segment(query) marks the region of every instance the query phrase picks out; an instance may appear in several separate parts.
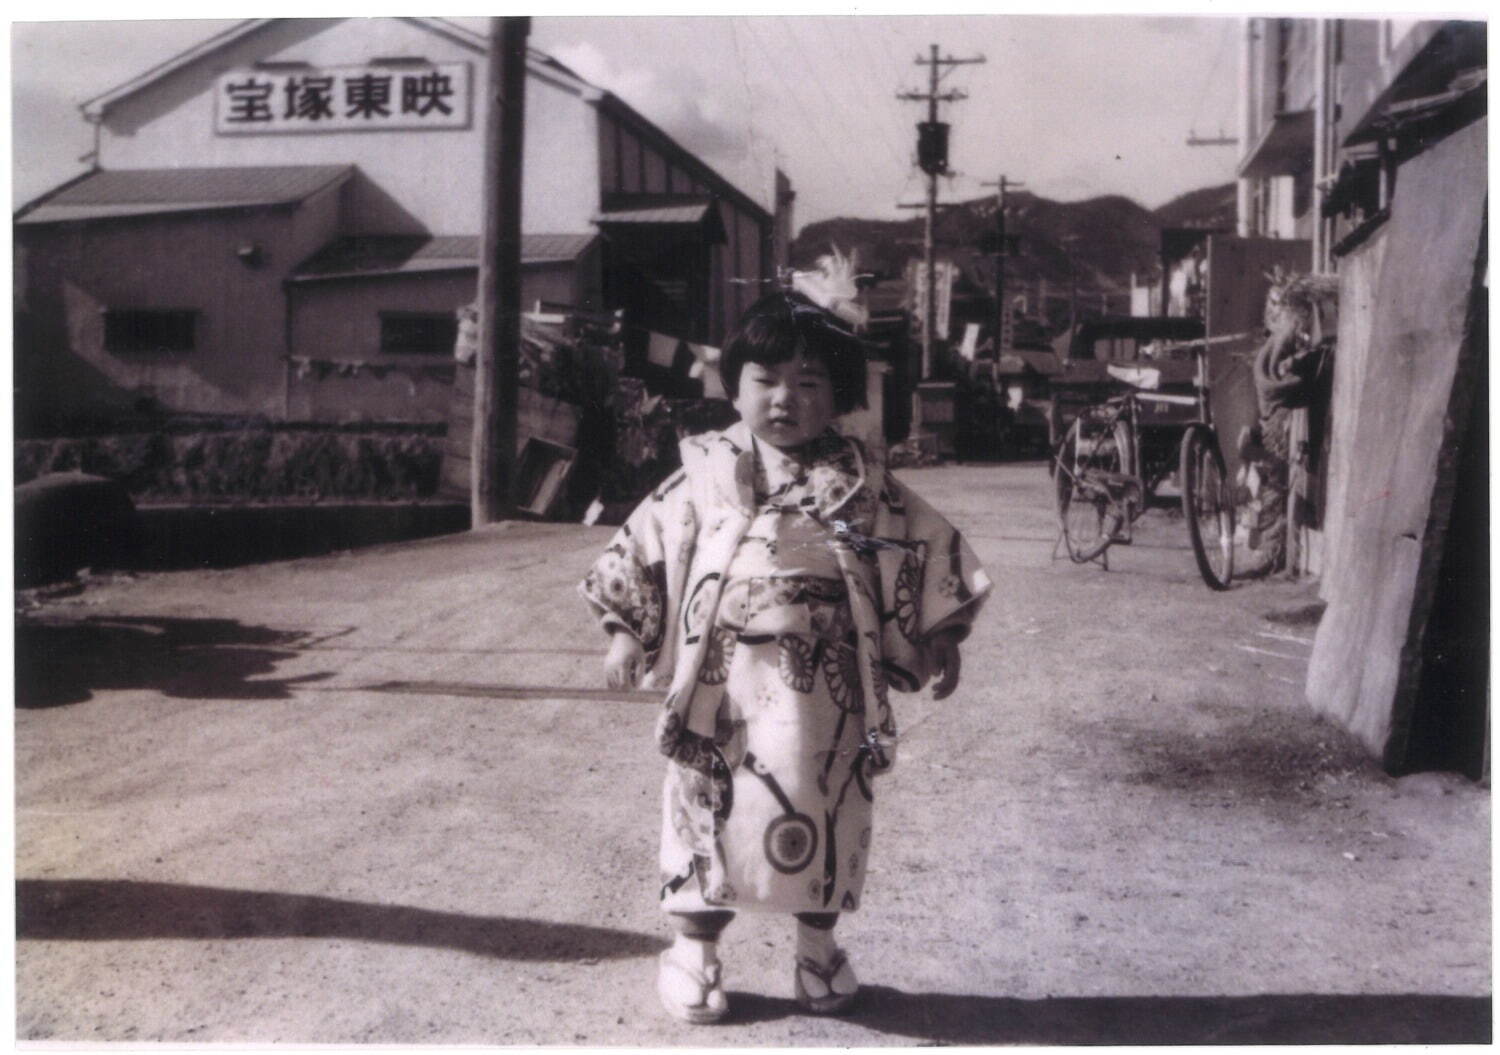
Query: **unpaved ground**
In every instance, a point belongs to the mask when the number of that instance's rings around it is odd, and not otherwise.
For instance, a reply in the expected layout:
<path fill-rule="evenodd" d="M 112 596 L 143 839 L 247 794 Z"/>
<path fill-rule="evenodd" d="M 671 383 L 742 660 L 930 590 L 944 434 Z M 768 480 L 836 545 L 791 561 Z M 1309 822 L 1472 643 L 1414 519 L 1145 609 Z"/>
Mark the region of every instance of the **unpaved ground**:
<path fill-rule="evenodd" d="M 922 469 L 905 475 L 969 532 L 1000 588 L 966 648 L 964 685 L 952 700 L 904 699 L 902 761 L 881 784 L 867 906 L 840 929 L 867 987 L 861 1007 L 845 1021 L 807 1018 L 790 1001 L 790 929 L 779 918 L 741 918 L 724 941 L 733 1020 L 717 1028 L 678 1026 L 659 1015 L 651 992 L 652 958 L 664 941 L 652 891 L 658 766 L 649 741 L 652 707 L 599 694 L 598 642 L 571 590 L 608 530 L 520 523 L 455 538 L 226 572 L 165 574 L 103 582 L 30 613 L 18 633 L 17 788 L 17 1027 L 21 1039 L 744 1046 L 1489 1040 L 1490 946 L 1489 791 L 1451 774 L 1388 779 L 1342 733 L 1308 714 L 1298 689 L 1312 630 L 1295 616 L 1313 597 L 1302 584 L 1260 582 L 1217 596 L 1198 584 L 1180 523 L 1155 514 L 1134 547 L 1113 554 L 1111 572 L 1049 560 L 1053 534 L 1043 469 L 1035 465 Z"/>

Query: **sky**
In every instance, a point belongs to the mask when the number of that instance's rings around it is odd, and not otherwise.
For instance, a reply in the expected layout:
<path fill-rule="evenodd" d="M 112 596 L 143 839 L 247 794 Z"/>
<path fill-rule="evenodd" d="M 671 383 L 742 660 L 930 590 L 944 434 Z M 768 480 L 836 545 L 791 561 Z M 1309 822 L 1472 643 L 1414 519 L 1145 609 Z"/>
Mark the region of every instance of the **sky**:
<path fill-rule="evenodd" d="M 1047 197 L 1071 200 L 1118 192 L 1153 207 L 1184 191 L 1233 179 L 1234 149 L 1186 146 L 1189 131 L 1232 131 L 1236 122 L 1239 19 L 1049 17 L 807 17 L 771 17 L 697 19 L 536 20 L 535 43 L 590 80 L 616 92 L 729 175 L 747 183 L 778 162 L 793 180 L 799 223 L 834 216 L 912 216 L 897 204 L 923 201 L 923 177 L 912 168 L 917 122 L 926 118 L 926 103 L 897 99 L 899 92 L 927 92 L 928 67 L 914 62 L 936 43 L 942 56 L 986 61 L 947 68 L 940 90 L 960 89 L 968 98 L 941 107 L 940 116 L 951 124 L 951 166 L 959 175 L 940 182 L 940 198 L 962 201 L 993 192 L 981 186 L 1004 175 Z"/>
<path fill-rule="evenodd" d="M 832 15 L 532 17 L 531 44 L 618 95 L 756 199 L 769 204 L 772 173 L 778 165 L 794 183 L 797 226 L 834 216 L 892 218 L 916 215 L 898 206 L 923 200 L 923 175 L 913 167 L 917 121 L 925 119 L 926 104 L 899 100 L 899 92 L 926 92 L 928 68 L 915 62 L 937 44 L 941 55 L 985 61 L 947 68 L 940 90 L 960 89 L 968 98 L 942 106 L 940 118 L 952 124 L 950 162 L 956 174 L 939 182 L 939 200 L 966 201 L 994 191 L 982 185 L 1003 175 L 1041 196 L 1067 201 L 1120 193 L 1152 209 L 1187 191 L 1231 181 L 1238 147 L 1188 145 L 1187 138 L 1235 135 L 1242 13 L 1219 17 L 1116 15 Z M 11 24 L 13 207 L 82 171 L 92 136 L 76 107 L 236 21 L 222 20 L 18 21 Z M 486 18 L 452 19 L 483 32 Z"/>

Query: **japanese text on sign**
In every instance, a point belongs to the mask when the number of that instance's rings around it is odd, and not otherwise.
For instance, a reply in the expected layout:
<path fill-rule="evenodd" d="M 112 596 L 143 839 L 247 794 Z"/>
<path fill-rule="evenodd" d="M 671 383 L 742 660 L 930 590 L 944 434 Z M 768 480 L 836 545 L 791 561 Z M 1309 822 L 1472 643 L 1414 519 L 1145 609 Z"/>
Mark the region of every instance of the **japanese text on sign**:
<path fill-rule="evenodd" d="M 409 68 L 377 66 L 281 70 L 244 70 L 223 74 L 216 82 L 215 131 L 220 134 L 245 134 L 372 129 L 468 128 L 471 117 L 470 66 L 466 62 Z"/>

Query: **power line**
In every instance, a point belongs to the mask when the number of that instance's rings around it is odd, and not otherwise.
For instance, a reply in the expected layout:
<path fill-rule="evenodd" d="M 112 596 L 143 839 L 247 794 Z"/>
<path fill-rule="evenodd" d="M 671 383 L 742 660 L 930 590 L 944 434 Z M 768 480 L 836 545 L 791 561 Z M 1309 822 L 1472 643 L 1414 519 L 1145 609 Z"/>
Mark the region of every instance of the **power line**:
<path fill-rule="evenodd" d="M 884 87 L 875 82 L 875 69 L 876 61 L 870 53 L 868 41 L 862 29 L 852 28 L 862 25 L 858 16 L 851 16 L 846 19 L 851 28 L 842 34 L 833 26 L 833 17 L 821 18 L 817 20 L 830 38 L 835 49 L 840 48 L 839 38 L 853 43 L 845 46 L 846 53 L 851 56 L 852 61 L 840 64 L 842 69 L 858 69 L 867 88 L 872 90 L 875 95 L 884 95 Z M 899 168 L 909 169 L 915 164 L 909 155 L 904 155 L 900 145 L 904 130 L 894 110 L 882 108 L 876 112 L 884 116 L 885 142 Z M 856 44 L 861 55 L 853 54 Z"/>
<path fill-rule="evenodd" d="M 1226 146 L 1237 145 L 1239 141 L 1237 137 L 1231 136 L 1223 131 L 1223 115 L 1221 111 L 1217 122 L 1218 134 L 1214 136 L 1199 136 L 1196 132 L 1198 118 L 1202 112 L 1204 100 L 1208 95 L 1210 86 L 1218 79 L 1221 59 L 1235 26 L 1232 20 L 1224 19 L 1224 28 L 1211 61 L 1205 71 L 1204 80 L 1198 92 L 1186 142 L 1187 146 Z"/>
<path fill-rule="evenodd" d="M 819 70 L 827 67 L 827 63 L 815 64 L 807 54 L 802 42 L 784 17 L 779 15 L 776 19 L 803 61 L 808 71 Z M 822 72 L 809 74 L 829 104 L 829 113 L 835 113 L 842 109 L 851 109 L 846 103 L 842 107 L 829 91 Z M 891 149 L 898 165 L 904 165 L 910 162 L 903 162 L 898 151 L 887 140 L 887 147 Z M 863 171 L 868 169 L 868 163 L 860 164 L 860 159 L 856 159 L 856 168 L 852 171 Z M 850 64 L 857 68 L 859 63 L 840 63 L 840 68 L 847 68 Z M 845 135 L 840 139 L 845 141 L 849 138 Z"/>
<path fill-rule="evenodd" d="M 808 129 L 816 129 L 821 141 L 826 143 L 832 138 L 837 141 L 845 162 L 855 161 L 848 153 L 848 146 L 843 137 L 830 137 L 824 121 L 815 115 L 814 111 L 810 110 L 799 92 L 793 91 L 788 93 L 795 106 L 805 119 Z M 772 68 L 776 62 L 757 32 L 751 32 L 755 19 L 745 19 L 747 34 L 766 59 Z M 855 171 L 860 167 L 856 164 L 849 166 L 850 171 Z"/>
<path fill-rule="evenodd" d="M 743 86 L 745 90 L 747 113 L 747 124 L 752 143 L 757 140 L 766 141 L 758 129 L 755 114 L 755 93 L 751 90 L 744 58 L 735 24 L 732 18 L 729 22 L 729 27 Z M 774 175 L 773 177 L 772 197 L 776 195 Z M 775 147 L 773 142 L 772 147 L 774 155 Z M 779 159 L 772 159 L 774 164 Z"/>

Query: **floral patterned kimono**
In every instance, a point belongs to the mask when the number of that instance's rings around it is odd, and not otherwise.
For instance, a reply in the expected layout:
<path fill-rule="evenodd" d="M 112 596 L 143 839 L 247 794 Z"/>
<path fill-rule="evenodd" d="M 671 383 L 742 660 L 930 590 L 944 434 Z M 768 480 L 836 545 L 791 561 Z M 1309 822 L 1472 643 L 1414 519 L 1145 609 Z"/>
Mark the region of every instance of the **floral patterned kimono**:
<path fill-rule="evenodd" d="M 661 749 L 670 760 L 664 788 L 661 845 L 662 905 L 668 911 L 738 908 L 793 912 L 849 911 L 858 907 L 872 836 L 873 777 L 893 764 L 896 732 L 887 686 L 914 692 L 928 679 L 925 640 L 938 626 L 966 629 L 992 586 L 969 547 L 950 523 L 879 466 L 869 466 L 860 444 L 829 432 L 798 462 L 759 440 L 742 424 L 682 441 L 683 466 L 636 509 L 579 587 L 606 629 L 634 634 L 645 649 L 648 670 L 642 684 L 668 689 L 657 729 Z"/>

